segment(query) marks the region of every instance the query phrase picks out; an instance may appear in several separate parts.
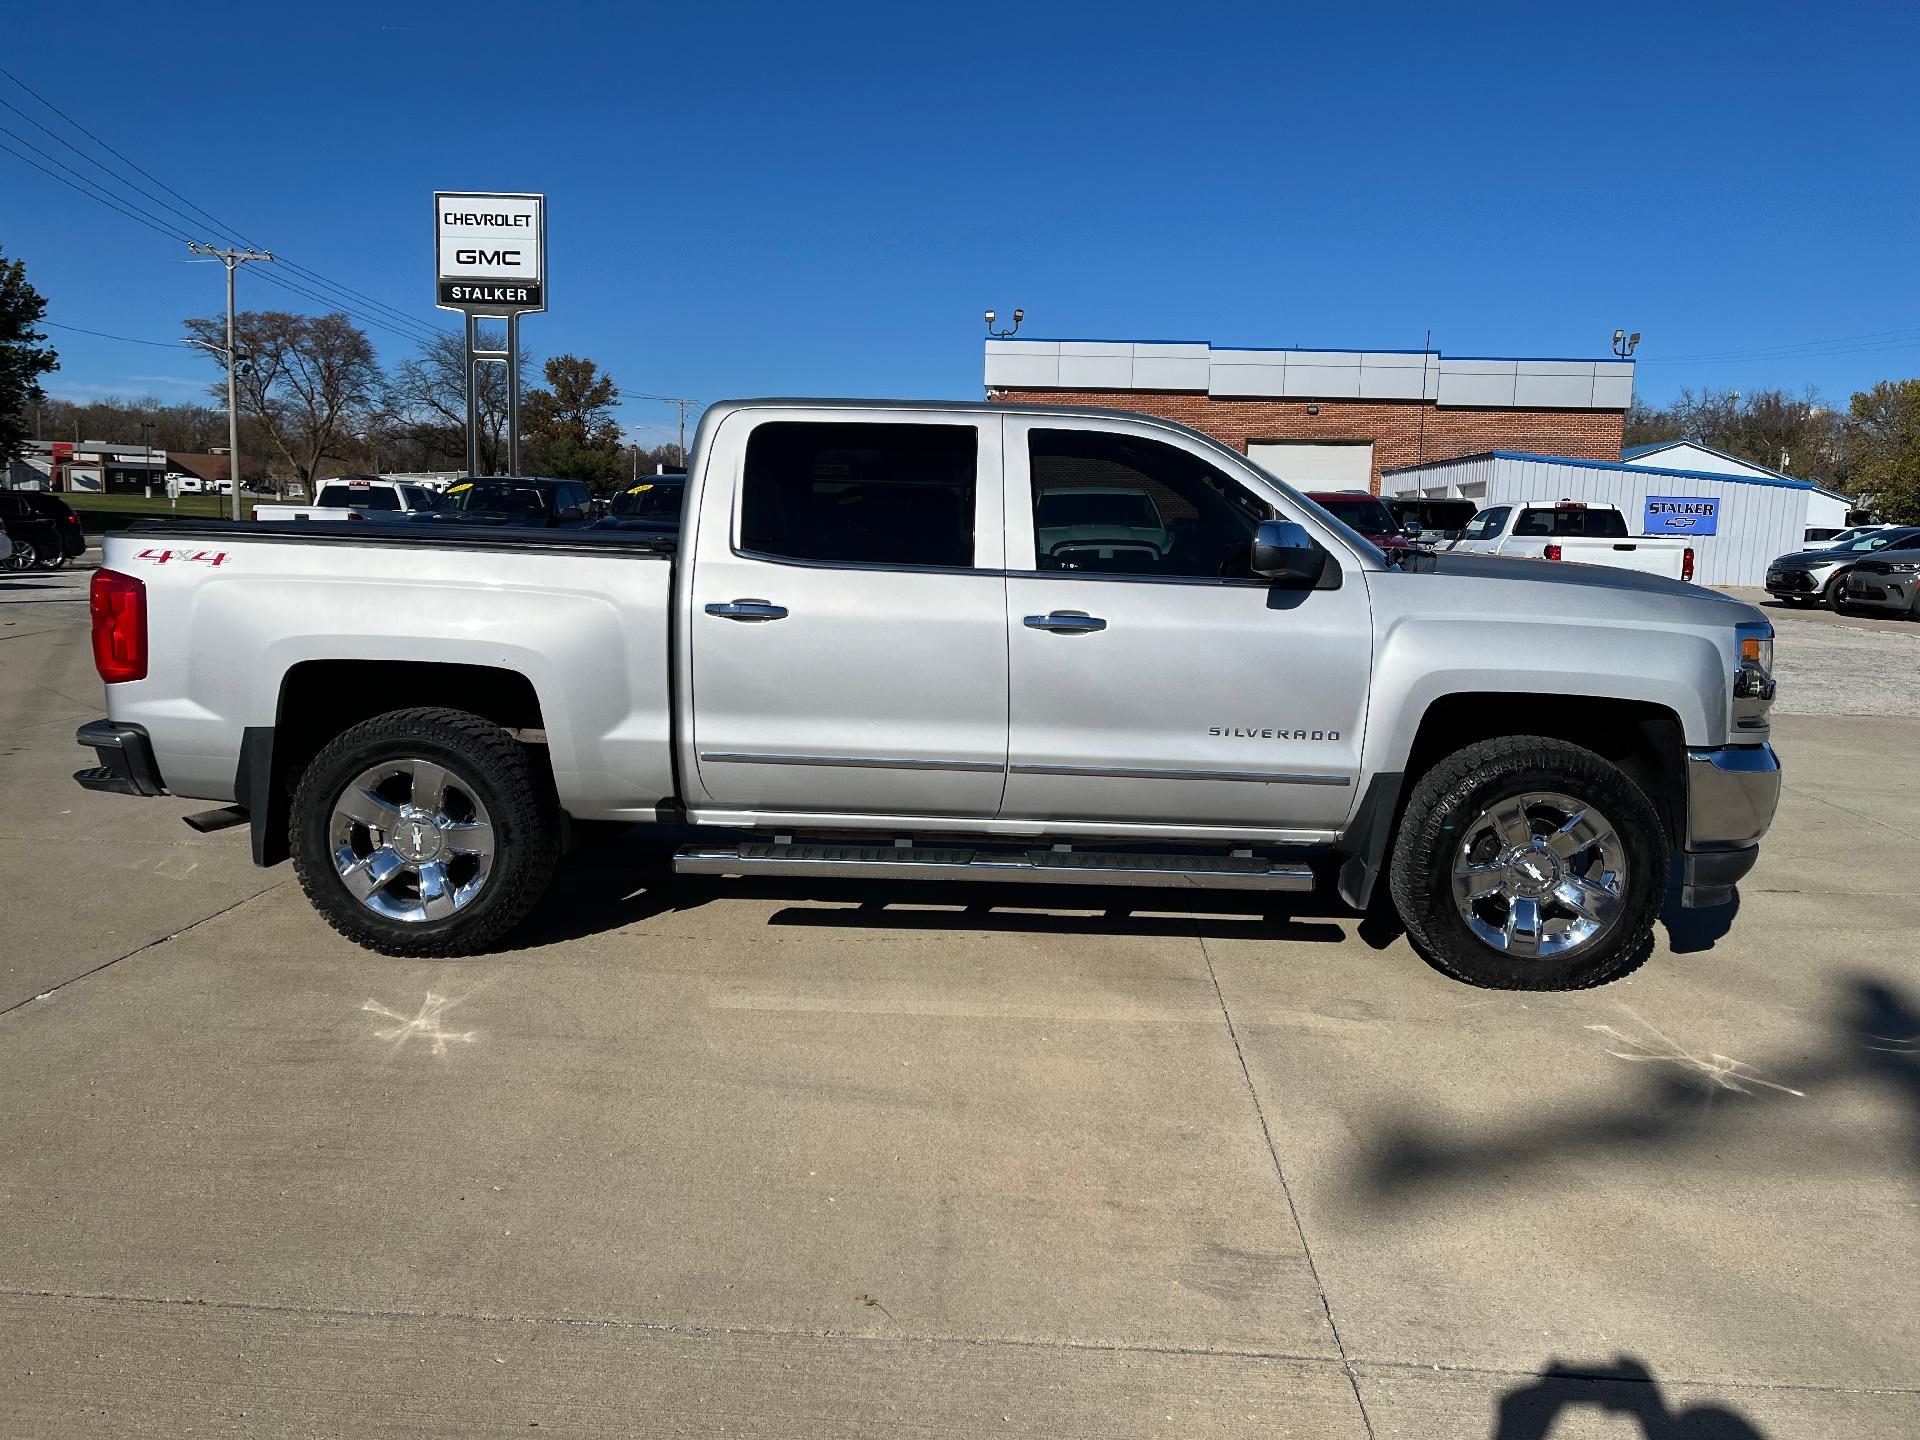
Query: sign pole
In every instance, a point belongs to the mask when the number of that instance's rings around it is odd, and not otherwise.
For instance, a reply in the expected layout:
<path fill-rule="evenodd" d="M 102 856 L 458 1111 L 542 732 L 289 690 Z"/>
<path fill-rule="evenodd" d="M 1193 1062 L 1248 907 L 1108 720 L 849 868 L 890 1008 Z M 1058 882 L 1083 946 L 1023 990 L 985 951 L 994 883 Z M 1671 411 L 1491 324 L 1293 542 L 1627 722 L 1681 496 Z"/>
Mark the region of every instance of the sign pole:
<path fill-rule="evenodd" d="M 471 478 L 480 476 L 479 433 L 479 387 L 477 368 L 480 362 L 476 344 L 476 316 L 470 311 L 465 314 L 465 337 L 464 344 L 466 389 L 467 475 Z"/>
<path fill-rule="evenodd" d="M 507 316 L 506 360 L 508 405 L 507 413 L 508 474 L 516 476 L 522 474 L 520 458 L 520 394 L 518 368 L 519 358 L 518 325 L 519 312 Z"/>

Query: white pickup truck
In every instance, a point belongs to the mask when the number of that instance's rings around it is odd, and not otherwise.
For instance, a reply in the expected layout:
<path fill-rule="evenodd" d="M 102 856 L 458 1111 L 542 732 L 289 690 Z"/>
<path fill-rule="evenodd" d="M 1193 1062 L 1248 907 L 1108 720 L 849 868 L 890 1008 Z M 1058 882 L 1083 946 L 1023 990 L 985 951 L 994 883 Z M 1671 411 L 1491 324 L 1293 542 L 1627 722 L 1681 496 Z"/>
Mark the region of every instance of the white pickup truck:
<path fill-rule="evenodd" d="M 1462 980 L 1509 989 L 1560 989 L 1605 981 L 1645 955 L 1676 851 L 1683 904 L 1721 903 L 1754 862 L 1781 779 L 1768 737 L 1773 631 L 1758 609 L 1719 593 L 1650 576 L 1506 558 L 1382 551 L 1233 450 L 1177 423 L 1111 411 L 947 403 L 770 401 L 717 404 L 701 421 L 678 532 L 461 525 L 146 523 L 110 536 L 92 589 L 93 643 L 110 715 L 79 732 L 99 762 L 75 777 L 92 789 L 234 802 L 191 823 L 250 823 L 258 863 L 292 859 L 311 902 L 344 935 L 387 954 L 443 956 L 493 945 L 538 902 L 578 821 L 690 824 L 738 831 L 736 843 L 688 843 L 672 862 L 680 874 L 1306 891 L 1322 875 L 1359 908 L 1386 894 L 1422 955 Z"/>
<path fill-rule="evenodd" d="M 296 522 L 366 520 L 379 516 L 409 515 L 434 510 L 438 502 L 434 492 L 423 486 L 358 475 L 321 482 L 313 506 L 269 504 L 254 505 L 251 515 L 256 522 L 287 521 Z"/>
<path fill-rule="evenodd" d="M 1486 508 L 1475 515 L 1449 549 L 1460 552 L 1588 563 L 1691 581 L 1695 567 L 1695 549 L 1683 539 L 1631 536 L 1625 517 L 1616 507 L 1565 500 L 1538 500 Z"/>

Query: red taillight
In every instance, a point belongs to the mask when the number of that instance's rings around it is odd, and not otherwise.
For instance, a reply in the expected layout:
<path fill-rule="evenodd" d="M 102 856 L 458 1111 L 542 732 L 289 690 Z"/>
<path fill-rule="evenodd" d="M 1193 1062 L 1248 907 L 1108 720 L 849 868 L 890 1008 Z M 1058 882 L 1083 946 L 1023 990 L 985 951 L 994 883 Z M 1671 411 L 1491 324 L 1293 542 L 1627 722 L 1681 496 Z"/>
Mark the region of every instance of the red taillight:
<path fill-rule="evenodd" d="M 1695 571 L 1695 551 L 1693 547 L 1685 547 L 1683 556 L 1682 581 L 1692 581 Z"/>
<path fill-rule="evenodd" d="M 146 595 L 144 583 L 135 577 L 104 568 L 95 571 L 89 590 L 93 653 L 97 672 L 106 683 L 115 683 L 145 679 L 148 669 Z"/>
<path fill-rule="evenodd" d="M 1548 543 L 1544 549 L 1544 558 L 1551 561 L 1559 561 L 1563 559 L 1563 548 L 1560 544 Z"/>

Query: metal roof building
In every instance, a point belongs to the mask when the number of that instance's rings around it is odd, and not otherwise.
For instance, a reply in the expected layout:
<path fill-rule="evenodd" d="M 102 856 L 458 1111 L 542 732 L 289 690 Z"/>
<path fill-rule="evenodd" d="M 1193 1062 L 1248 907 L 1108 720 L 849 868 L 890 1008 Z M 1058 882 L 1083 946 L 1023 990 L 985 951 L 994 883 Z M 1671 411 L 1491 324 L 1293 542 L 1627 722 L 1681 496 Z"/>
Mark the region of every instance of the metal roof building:
<path fill-rule="evenodd" d="M 1618 507 L 1633 534 L 1644 533 L 1649 499 L 1714 501 L 1715 533 L 1689 536 L 1696 549 L 1696 581 L 1710 585 L 1762 585 L 1769 561 L 1782 554 L 1806 548 L 1804 535 L 1813 506 L 1823 515 L 1839 497 L 1812 482 L 1748 467 L 1760 473 L 1672 468 L 1637 463 L 1609 462 L 1508 451 L 1490 452 L 1390 471 L 1383 476 L 1382 494 L 1398 497 L 1455 497 L 1475 500 L 1484 508 L 1542 500 L 1570 499 Z"/>

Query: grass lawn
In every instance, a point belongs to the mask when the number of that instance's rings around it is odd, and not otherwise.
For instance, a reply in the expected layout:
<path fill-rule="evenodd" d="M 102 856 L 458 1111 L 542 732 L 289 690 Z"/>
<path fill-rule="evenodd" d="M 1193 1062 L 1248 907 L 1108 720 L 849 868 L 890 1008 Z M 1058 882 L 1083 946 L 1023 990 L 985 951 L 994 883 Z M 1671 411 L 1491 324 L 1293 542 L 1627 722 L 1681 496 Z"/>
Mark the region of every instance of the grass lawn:
<path fill-rule="evenodd" d="M 163 495 L 150 499 L 138 494 L 102 494 L 83 492 L 61 492 L 59 497 L 71 505 L 80 517 L 83 529 L 91 540 L 108 531 L 120 529 L 138 519 L 156 517 L 173 517 L 199 519 L 230 517 L 231 496 L 206 494 L 186 494 L 178 497 L 177 506 Z M 252 504 L 272 497 L 242 496 L 243 515 L 250 514 Z"/>

